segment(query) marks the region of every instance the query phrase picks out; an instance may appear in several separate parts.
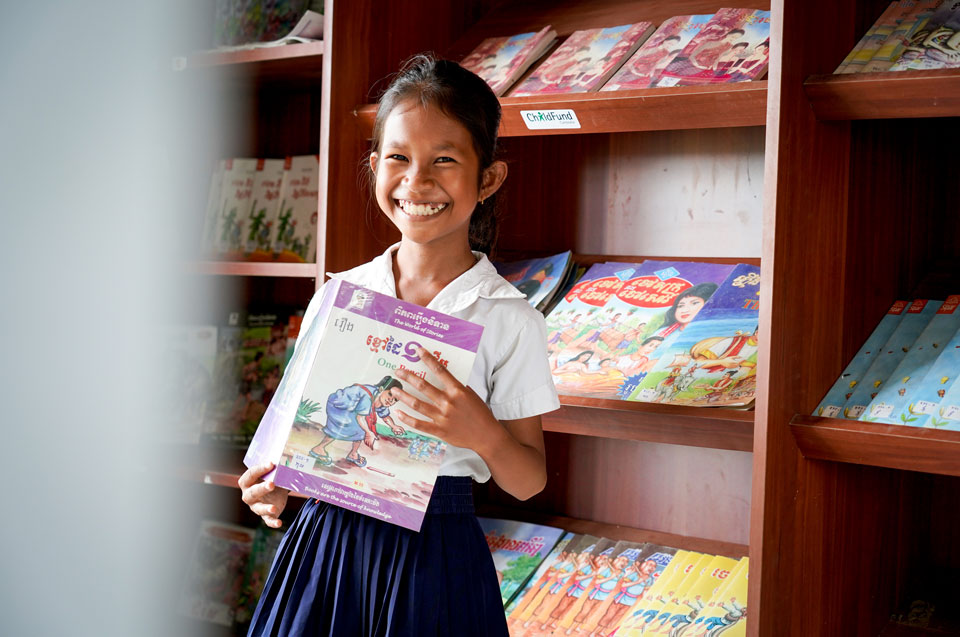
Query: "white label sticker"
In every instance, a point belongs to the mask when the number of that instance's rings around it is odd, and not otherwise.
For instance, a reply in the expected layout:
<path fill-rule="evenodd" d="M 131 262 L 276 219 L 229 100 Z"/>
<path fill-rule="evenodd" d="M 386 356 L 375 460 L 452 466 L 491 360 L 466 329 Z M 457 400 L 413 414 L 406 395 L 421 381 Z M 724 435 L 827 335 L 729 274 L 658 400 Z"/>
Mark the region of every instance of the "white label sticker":
<path fill-rule="evenodd" d="M 571 109 L 548 109 L 546 110 L 520 110 L 521 117 L 524 123 L 529 130 L 563 129 L 579 129 L 581 126 L 575 112 Z"/>
<path fill-rule="evenodd" d="M 919 400 L 914 406 L 913 411 L 914 413 L 927 415 L 935 413 L 935 410 L 938 405 L 939 404 L 928 401 Z"/>
<path fill-rule="evenodd" d="M 823 407 L 822 414 L 823 417 L 833 418 L 839 415 L 841 411 L 841 407 L 833 405 L 829 405 Z"/>
<path fill-rule="evenodd" d="M 893 405 L 883 403 L 879 403 L 871 408 L 871 417 L 876 418 L 887 418 L 891 416 L 893 409 Z"/>
<path fill-rule="evenodd" d="M 641 390 L 638 394 L 638 398 L 642 401 L 651 401 L 658 395 L 655 389 L 648 388 Z"/>
<path fill-rule="evenodd" d="M 300 471 L 312 469 L 314 464 L 313 459 L 306 455 L 299 453 L 294 453 L 292 457 L 292 461 L 290 465 L 290 468 Z"/>
<path fill-rule="evenodd" d="M 960 420 L 960 405 L 949 405 L 942 408 L 941 412 L 944 418 L 950 420 Z"/>
<path fill-rule="evenodd" d="M 847 411 L 847 417 L 850 419 L 855 419 L 859 418 L 866 409 L 866 405 L 858 405 L 850 407 Z"/>

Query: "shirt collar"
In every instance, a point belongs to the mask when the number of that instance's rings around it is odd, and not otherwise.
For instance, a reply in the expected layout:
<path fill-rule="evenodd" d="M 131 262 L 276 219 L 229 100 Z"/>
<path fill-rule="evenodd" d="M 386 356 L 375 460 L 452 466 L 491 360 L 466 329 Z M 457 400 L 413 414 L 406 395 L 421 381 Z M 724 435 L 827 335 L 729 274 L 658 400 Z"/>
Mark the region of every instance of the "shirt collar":
<path fill-rule="evenodd" d="M 477 261 L 473 266 L 451 282 L 434 297 L 427 307 L 451 315 L 470 306 L 479 298 L 492 299 L 525 298 L 524 294 L 500 276 L 485 254 L 473 251 Z M 393 297 L 397 297 L 393 269 L 393 254 L 401 245 L 397 243 L 388 248 L 384 253 L 365 264 L 341 273 L 327 273 L 332 278 L 341 279 Z"/>

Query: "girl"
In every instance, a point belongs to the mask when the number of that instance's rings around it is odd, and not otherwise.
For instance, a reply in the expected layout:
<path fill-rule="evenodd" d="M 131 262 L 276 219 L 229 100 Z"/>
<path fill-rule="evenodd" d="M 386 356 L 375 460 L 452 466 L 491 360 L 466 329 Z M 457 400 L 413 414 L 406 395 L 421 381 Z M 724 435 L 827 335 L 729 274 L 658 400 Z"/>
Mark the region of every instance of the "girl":
<path fill-rule="evenodd" d="M 507 164 L 495 159 L 500 103 L 482 79 L 454 63 L 419 55 L 402 68 L 379 102 L 368 165 L 378 206 L 401 233 L 401 241 L 367 264 L 332 276 L 485 326 L 483 337 L 468 385 L 461 384 L 424 350 L 419 353 L 439 377 L 439 387 L 401 370 L 395 373 L 405 386 L 417 388 L 427 399 L 419 400 L 400 388 L 391 389 L 397 400 L 430 419 L 421 421 L 394 409 L 396 420 L 446 441 L 447 449 L 420 533 L 310 499 L 302 507 L 280 547 L 251 625 L 249 635 L 475 635 L 485 637 L 507 635 L 506 622 L 491 554 L 473 512 L 471 485 L 490 479 L 519 499 L 529 498 L 544 488 L 546 475 L 540 415 L 559 407 L 546 356 L 546 333 L 543 317 L 526 302 L 525 296 L 498 275 L 486 256 L 495 237 L 494 196 L 507 175 Z M 268 465 L 249 469 L 239 480 L 245 503 L 271 527 L 278 528 L 288 492 L 260 479 L 272 467 Z M 304 331 L 319 310 L 312 301 L 303 321 Z"/>

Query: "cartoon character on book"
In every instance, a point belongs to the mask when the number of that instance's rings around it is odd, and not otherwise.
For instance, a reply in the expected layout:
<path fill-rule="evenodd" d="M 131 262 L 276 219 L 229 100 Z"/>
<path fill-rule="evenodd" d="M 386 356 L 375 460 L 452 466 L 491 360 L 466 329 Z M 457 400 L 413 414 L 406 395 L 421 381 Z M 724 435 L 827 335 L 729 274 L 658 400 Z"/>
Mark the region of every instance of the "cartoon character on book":
<path fill-rule="evenodd" d="M 695 318 L 706 302 L 719 287 L 715 282 L 705 282 L 693 286 L 677 295 L 670 309 L 665 312 L 662 323 L 657 329 L 655 335 L 665 339 L 676 332 L 681 331 Z"/>
<path fill-rule="evenodd" d="M 740 58 L 736 61 L 730 74 L 729 81 L 735 82 L 751 80 L 757 76 L 759 68 L 767 64 L 769 57 L 769 37 L 767 39 L 757 44 L 748 56 Z"/>
<path fill-rule="evenodd" d="M 529 628 L 536 618 L 541 617 L 551 611 L 555 606 L 558 597 L 562 596 L 570 579 L 577 570 L 580 557 L 578 553 L 571 551 L 566 553 L 566 557 L 552 568 L 553 572 L 546 593 L 541 599 L 537 606 L 523 625 L 524 629 Z M 551 617 L 547 614 L 540 627 L 541 631 L 546 629 L 550 623 Z"/>
<path fill-rule="evenodd" d="M 390 407 L 396 403 L 398 399 L 394 389 L 402 389 L 402 384 L 390 376 L 385 376 L 377 385 L 356 384 L 337 390 L 328 397 L 326 405 L 327 421 L 322 430 L 324 435 L 322 440 L 309 451 L 309 455 L 325 466 L 332 465 L 334 461 L 326 450 L 333 441 L 349 441 L 352 447 L 343 460 L 358 467 L 367 466 L 366 458 L 358 453 L 361 441 L 373 450 L 375 441 L 379 439 L 376 429 L 377 419 L 381 419 L 388 425 L 395 436 L 401 436 L 405 434 L 404 428 L 395 423 L 390 414 Z"/>
<path fill-rule="evenodd" d="M 523 275 L 515 279 L 522 281 L 520 284 L 516 285 L 517 289 L 525 295 L 528 300 L 549 280 L 556 278 L 551 276 L 554 268 L 552 263 L 548 263 L 542 268 L 532 274 L 527 280 L 523 280 Z M 525 275 L 526 269 L 520 274 Z M 513 284 L 513 280 L 509 279 Z"/>
<path fill-rule="evenodd" d="M 635 78 L 646 77 L 653 81 L 679 51 L 677 46 L 681 41 L 680 35 L 670 35 L 662 40 L 658 45 L 635 55 L 628 63 L 628 69 L 634 78 L 628 76 L 623 79 L 624 84 Z"/>
<path fill-rule="evenodd" d="M 591 545 L 580 552 L 576 559 L 576 567 L 569 579 L 570 583 L 565 592 L 551 613 L 547 621 L 541 626 L 541 630 L 547 629 L 554 630 L 566 613 L 578 600 L 589 585 L 594 575 L 594 569 L 591 554 L 595 546 Z"/>
<path fill-rule="evenodd" d="M 630 562 L 619 579 L 613 601 L 603 616 L 598 622 L 597 629 L 602 635 L 607 635 L 611 629 L 618 626 L 625 615 L 655 582 L 654 574 L 657 568 L 656 561 L 648 559 L 641 561 L 641 550 L 637 548 L 629 548 L 620 556 L 625 556 Z"/>
<path fill-rule="evenodd" d="M 511 613 L 511 618 L 519 618 L 533 602 L 537 598 L 542 596 L 557 579 L 563 566 L 571 561 L 571 552 L 565 549 L 559 552 L 554 560 L 546 569 L 538 580 L 528 588 L 523 596 L 516 605 Z M 526 621 L 525 626 L 528 626 L 530 622 Z"/>
<path fill-rule="evenodd" d="M 594 577 L 590 579 L 590 589 L 578 613 L 574 618 L 570 626 L 566 631 L 567 636 L 575 632 L 581 632 L 583 625 L 598 605 L 605 601 L 615 587 L 620 574 L 627 563 L 626 559 L 619 556 L 615 560 L 610 560 L 615 547 L 609 547 L 601 552 L 594 560 L 596 572 Z"/>
<path fill-rule="evenodd" d="M 739 622 L 745 619 L 747 612 L 747 607 L 739 604 L 734 596 L 729 601 L 721 604 L 722 608 L 728 612 L 720 617 L 711 617 L 704 620 L 704 633 L 705 637 L 717 637 Z"/>
<path fill-rule="evenodd" d="M 694 381 L 694 371 L 695 367 L 687 365 L 688 358 L 684 355 L 678 355 L 670 365 L 670 373 L 658 383 L 655 389 L 655 395 L 651 402 L 669 402 L 676 396 L 690 387 Z"/>

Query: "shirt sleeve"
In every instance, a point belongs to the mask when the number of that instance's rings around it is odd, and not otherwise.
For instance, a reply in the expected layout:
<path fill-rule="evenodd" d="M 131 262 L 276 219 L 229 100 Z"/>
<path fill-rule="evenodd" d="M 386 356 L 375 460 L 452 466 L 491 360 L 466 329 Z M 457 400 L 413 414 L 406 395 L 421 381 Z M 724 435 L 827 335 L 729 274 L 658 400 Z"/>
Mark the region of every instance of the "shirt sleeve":
<path fill-rule="evenodd" d="M 543 316 L 538 312 L 532 311 L 524 316 L 525 321 L 513 340 L 507 344 L 492 372 L 488 402 L 494 416 L 499 420 L 513 420 L 540 415 L 555 410 L 560 406 L 556 390 L 549 367 L 546 342 L 546 329 Z"/>

